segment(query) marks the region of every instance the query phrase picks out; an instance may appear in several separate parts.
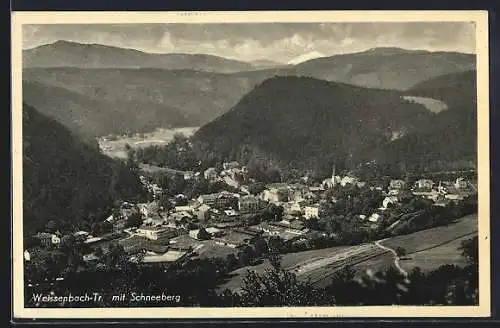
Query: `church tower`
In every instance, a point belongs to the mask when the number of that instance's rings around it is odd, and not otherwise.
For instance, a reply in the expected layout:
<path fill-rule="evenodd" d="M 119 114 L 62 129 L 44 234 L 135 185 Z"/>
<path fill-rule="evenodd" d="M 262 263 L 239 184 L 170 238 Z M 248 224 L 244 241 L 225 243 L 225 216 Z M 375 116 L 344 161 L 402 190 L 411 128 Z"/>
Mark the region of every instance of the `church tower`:
<path fill-rule="evenodd" d="M 332 174 L 331 178 L 332 186 L 335 186 L 336 184 L 336 168 L 335 163 L 332 168 Z"/>

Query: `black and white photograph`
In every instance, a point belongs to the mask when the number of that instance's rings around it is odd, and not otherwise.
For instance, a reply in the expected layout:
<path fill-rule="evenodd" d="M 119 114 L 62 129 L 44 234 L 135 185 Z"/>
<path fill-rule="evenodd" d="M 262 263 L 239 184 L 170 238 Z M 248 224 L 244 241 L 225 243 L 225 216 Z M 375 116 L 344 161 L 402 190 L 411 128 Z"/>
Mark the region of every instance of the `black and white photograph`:
<path fill-rule="evenodd" d="M 14 302 L 20 315 L 35 317 L 82 315 L 118 316 L 191 317 L 238 317 L 303 316 L 334 316 L 388 316 L 392 310 L 399 316 L 439 315 L 489 316 L 489 206 L 487 16 L 483 11 L 437 13 L 357 14 L 290 12 L 189 13 L 119 14 L 112 17 L 97 13 L 20 13 L 14 18 L 13 57 L 18 59 L 13 68 L 13 178 L 14 200 L 13 231 Z"/>

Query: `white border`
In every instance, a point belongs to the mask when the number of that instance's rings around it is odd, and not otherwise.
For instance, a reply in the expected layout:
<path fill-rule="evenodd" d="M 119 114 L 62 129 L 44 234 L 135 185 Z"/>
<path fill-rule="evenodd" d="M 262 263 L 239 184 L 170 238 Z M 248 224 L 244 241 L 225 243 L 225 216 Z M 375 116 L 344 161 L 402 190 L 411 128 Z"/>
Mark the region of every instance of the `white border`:
<path fill-rule="evenodd" d="M 490 253 L 489 230 L 489 106 L 488 55 L 488 13 L 483 11 L 287 11 L 252 12 L 14 12 L 12 16 L 12 107 L 13 227 L 13 318 L 35 318 L 58 319 L 81 318 L 99 319 L 110 318 L 212 318 L 253 318 L 368 317 L 485 317 L 490 315 Z M 348 307 L 290 307 L 268 308 L 150 308 L 36 309 L 24 307 L 23 279 L 22 210 L 22 69 L 21 57 L 22 51 L 21 28 L 23 24 L 82 24 L 177 23 L 226 23 L 303 22 L 476 22 L 477 85 L 478 89 L 478 165 L 479 214 L 478 223 L 480 276 L 479 285 L 479 306 L 370 306 Z"/>

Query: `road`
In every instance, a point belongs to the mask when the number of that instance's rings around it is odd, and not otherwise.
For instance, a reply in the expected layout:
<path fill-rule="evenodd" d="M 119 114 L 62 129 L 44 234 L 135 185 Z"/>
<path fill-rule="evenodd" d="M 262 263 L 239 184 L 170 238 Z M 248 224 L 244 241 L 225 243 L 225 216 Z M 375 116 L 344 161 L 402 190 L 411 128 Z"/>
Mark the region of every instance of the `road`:
<path fill-rule="evenodd" d="M 395 266 L 400 272 L 402 274 L 406 277 L 408 276 L 408 272 L 406 271 L 400 266 L 399 261 L 400 259 L 397 253 L 394 249 L 388 247 L 381 244 L 382 240 L 383 241 L 387 239 L 383 239 L 381 240 L 375 241 L 375 245 L 384 250 L 388 251 L 392 253 L 394 257 L 394 264 Z"/>

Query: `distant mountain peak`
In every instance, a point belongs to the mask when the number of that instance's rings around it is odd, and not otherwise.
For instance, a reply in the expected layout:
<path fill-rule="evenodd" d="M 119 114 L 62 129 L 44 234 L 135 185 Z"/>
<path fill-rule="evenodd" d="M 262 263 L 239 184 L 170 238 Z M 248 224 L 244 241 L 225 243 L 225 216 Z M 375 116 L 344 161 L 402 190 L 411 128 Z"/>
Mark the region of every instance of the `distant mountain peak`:
<path fill-rule="evenodd" d="M 323 57 L 325 57 L 327 56 L 322 53 L 317 51 L 311 51 L 313 52 L 306 53 L 299 56 L 289 61 L 288 64 L 294 65 L 302 63 L 306 61 Z"/>

